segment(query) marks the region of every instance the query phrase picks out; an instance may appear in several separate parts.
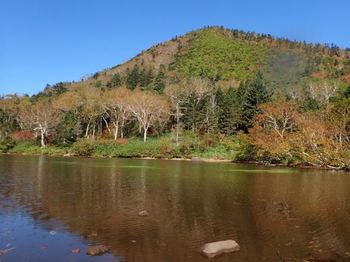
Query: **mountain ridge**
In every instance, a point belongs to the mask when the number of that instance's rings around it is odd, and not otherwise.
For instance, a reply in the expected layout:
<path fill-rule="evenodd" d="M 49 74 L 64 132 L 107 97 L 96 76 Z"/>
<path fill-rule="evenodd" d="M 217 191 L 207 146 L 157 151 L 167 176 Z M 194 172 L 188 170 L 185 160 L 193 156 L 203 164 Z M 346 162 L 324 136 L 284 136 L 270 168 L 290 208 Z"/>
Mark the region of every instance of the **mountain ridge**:
<path fill-rule="evenodd" d="M 102 70 L 83 78 L 79 81 L 59 83 L 59 85 L 72 90 L 84 86 L 94 86 L 100 88 L 110 88 L 124 85 L 131 89 L 138 87 L 142 89 L 157 90 L 155 86 L 157 81 L 165 85 L 173 83 L 185 78 L 197 77 L 209 79 L 225 89 L 230 86 L 236 88 L 242 83 L 251 81 L 259 70 L 265 74 L 267 85 L 272 89 L 285 90 L 306 85 L 310 82 L 334 81 L 342 88 L 350 83 L 350 49 L 340 48 L 334 45 L 309 43 L 273 37 L 269 34 L 263 34 L 252 32 L 245 32 L 241 30 L 233 30 L 217 26 L 198 29 L 155 45 L 141 52 L 132 58 L 121 64 Z M 49 86 L 39 95 L 52 92 L 54 86 Z"/>

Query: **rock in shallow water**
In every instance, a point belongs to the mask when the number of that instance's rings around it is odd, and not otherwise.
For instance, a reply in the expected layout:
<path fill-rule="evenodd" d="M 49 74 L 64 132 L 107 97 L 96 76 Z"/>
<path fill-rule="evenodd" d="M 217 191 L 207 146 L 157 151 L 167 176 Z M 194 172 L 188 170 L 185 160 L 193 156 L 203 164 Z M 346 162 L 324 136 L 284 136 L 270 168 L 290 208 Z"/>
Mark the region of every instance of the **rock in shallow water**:
<path fill-rule="evenodd" d="M 98 245 L 94 246 L 89 246 L 87 250 L 86 254 L 90 256 L 96 256 L 101 255 L 109 251 L 109 248 L 103 245 Z"/>
<path fill-rule="evenodd" d="M 200 251 L 202 255 L 206 256 L 208 258 L 213 258 L 220 255 L 224 253 L 229 253 L 237 251 L 241 250 L 240 249 L 240 247 L 236 241 L 232 240 L 227 240 L 223 241 L 220 241 L 216 242 L 208 243 L 202 246 L 199 251 Z"/>
<path fill-rule="evenodd" d="M 149 215 L 148 211 L 144 210 L 142 211 L 141 211 L 137 214 L 141 217 L 145 217 Z"/>

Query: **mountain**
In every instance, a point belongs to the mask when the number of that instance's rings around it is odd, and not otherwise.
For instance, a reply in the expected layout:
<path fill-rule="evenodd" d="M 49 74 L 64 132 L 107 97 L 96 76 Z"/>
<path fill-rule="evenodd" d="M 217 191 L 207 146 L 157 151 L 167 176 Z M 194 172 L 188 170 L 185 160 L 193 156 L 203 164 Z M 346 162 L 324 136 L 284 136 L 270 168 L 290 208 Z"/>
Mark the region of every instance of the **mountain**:
<path fill-rule="evenodd" d="M 286 90 L 295 87 L 304 85 L 309 82 L 331 81 L 336 83 L 340 86 L 350 85 L 350 49 L 342 49 L 334 45 L 322 44 L 310 44 L 303 42 L 292 41 L 282 38 L 275 38 L 270 35 L 226 29 L 222 27 L 209 27 L 190 32 L 180 37 L 176 37 L 166 42 L 154 46 L 145 51 L 123 64 L 103 70 L 84 78 L 80 82 L 66 83 L 61 83 L 57 86 L 73 89 L 83 86 L 110 87 L 125 85 L 132 89 L 139 86 L 143 89 L 155 89 L 160 91 L 166 84 L 189 77 L 198 77 L 207 78 L 224 87 L 238 87 L 240 83 L 252 80 L 259 70 L 263 73 L 268 87 L 272 89 Z M 48 87 L 44 93 L 52 93 L 52 88 Z"/>

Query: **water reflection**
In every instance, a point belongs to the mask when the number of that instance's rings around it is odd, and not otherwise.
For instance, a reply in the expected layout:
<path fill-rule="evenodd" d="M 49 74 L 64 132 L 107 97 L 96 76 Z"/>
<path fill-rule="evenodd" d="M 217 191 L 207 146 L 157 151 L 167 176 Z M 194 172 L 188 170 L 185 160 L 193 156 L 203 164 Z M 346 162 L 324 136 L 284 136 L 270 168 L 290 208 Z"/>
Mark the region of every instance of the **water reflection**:
<path fill-rule="evenodd" d="M 135 160 L 96 160 L 92 159 L 0 156 L 0 220 L 8 217 L 26 220 L 26 225 L 21 229 L 28 232 L 12 241 L 14 246 L 18 241 L 27 241 L 28 245 L 33 241 L 41 240 L 43 232 L 57 231 L 65 236 L 64 240 L 51 239 L 54 246 L 58 240 L 64 251 L 79 245 L 84 250 L 85 245 L 99 243 L 111 246 L 112 256 L 103 256 L 96 259 L 103 261 L 117 260 L 122 258 L 126 261 L 207 261 L 195 251 L 205 242 L 232 238 L 238 241 L 242 248 L 239 253 L 221 257 L 217 261 L 268 261 L 314 259 L 349 261 L 350 241 L 350 195 L 349 191 L 350 177 L 346 174 L 321 171 L 303 171 L 291 169 L 261 169 L 257 167 L 228 164 L 211 164 L 169 161 Z M 36 257 L 35 262 L 49 258 L 53 261 L 75 261 L 88 259 L 83 253 L 78 256 L 54 254 L 54 250 L 48 249 L 45 257 Z M 13 261 L 18 261 L 18 255 L 27 254 L 27 259 L 32 260 L 33 254 L 23 247 L 12 254 Z M 151 214 L 143 219 L 138 216 L 139 210 L 147 210 Z M 11 227 L 11 221 L 7 220 L 7 227 Z"/>

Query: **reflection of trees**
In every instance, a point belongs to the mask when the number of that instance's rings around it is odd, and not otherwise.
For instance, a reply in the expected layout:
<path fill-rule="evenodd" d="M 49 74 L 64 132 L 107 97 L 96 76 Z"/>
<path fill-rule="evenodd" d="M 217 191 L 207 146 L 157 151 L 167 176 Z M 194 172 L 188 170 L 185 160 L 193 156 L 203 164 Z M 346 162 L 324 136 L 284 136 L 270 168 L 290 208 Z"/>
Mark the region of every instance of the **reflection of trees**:
<path fill-rule="evenodd" d="M 340 261 L 349 259 L 346 254 L 349 248 L 350 223 L 348 218 L 349 214 L 349 192 L 350 180 L 344 174 L 330 174 L 326 172 L 318 171 L 308 171 L 309 174 L 302 175 L 296 174 L 274 176 L 270 175 L 260 175 L 256 176 L 251 190 L 250 198 L 254 216 L 258 227 L 266 229 L 262 236 L 265 243 L 271 238 L 275 238 L 277 243 L 275 250 L 286 257 L 292 257 L 299 258 L 310 256 L 322 259 Z M 298 254 L 295 250 L 299 250 Z"/>
<path fill-rule="evenodd" d="M 238 261 L 257 261 L 263 256 L 269 261 L 276 259 L 276 249 L 283 255 L 293 257 L 306 257 L 308 251 L 307 244 L 315 235 L 320 243 L 338 251 L 346 247 L 346 235 L 350 235 L 350 227 L 348 222 L 349 198 L 347 191 L 349 180 L 344 176 L 331 176 L 307 175 L 303 176 L 260 174 L 255 175 L 228 171 L 233 166 L 222 164 L 208 164 L 162 161 L 62 159 L 52 159 L 29 157 L 20 162 L 7 161 L 5 166 L 0 166 L 0 172 L 6 169 L 10 195 L 18 201 L 17 205 L 25 206 L 34 218 L 42 224 L 50 224 L 49 218 L 54 218 L 64 224 L 69 231 L 83 236 L 91 242 L 98 242 L 112 246 L 113 253 L 125 257 L 127 261 L 197 261 L 201 259 L 195 250 L 205 242 L 232 238 L 237 240 L 242 246 L 242 251 L 234 256 Z M 136 214 L 143 209 L 149 210 L 150 216 L 142 219 Z M 222 261 L 230 261 L 231 257 L 223 257 Z M 4 189 L 1 183 L 0 194 L 4 195 Z"/>

